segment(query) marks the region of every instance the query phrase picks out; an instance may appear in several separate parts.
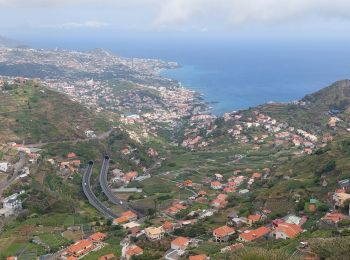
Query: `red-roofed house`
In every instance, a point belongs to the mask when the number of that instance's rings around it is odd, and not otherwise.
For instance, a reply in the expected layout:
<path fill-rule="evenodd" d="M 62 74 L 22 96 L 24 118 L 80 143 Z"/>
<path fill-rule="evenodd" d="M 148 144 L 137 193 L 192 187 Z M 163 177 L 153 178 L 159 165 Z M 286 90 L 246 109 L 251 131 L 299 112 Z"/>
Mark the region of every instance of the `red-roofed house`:
<path fill-rule="evenodd" d="M 7 260 L 17 260 L 17 257 L 13 256 L 10 256 L 5 259 Z"/>
<path fill-rule="evenodd" d="M 226 225 L 221 227 L 214 229 L 213 231 L 213 235 L 216 241 L 219 242 L 225 242 L 229 240 L 231 235 L 233 235 L 235 233 L 235 229 Z"/>
<path fill-rule="evenodd" d="M 67 154 L 67 158 L 70 159 L 77 157 L 77 155 L 73 152 L 71 152 Z"/>
<path fill-rule="evenodd" d="M 94 247 L 93 243 L 89 240 L 83 239 L 85 240 L 81 240 L 72 245 L 68 247 L 67 251 L 69 255 L 73 256 L 78 257 L 94 249 Z"/>
<path fill-rule="evenodd" d="M 341 213 L 337 213 L 336 212 L 332 213 L 327 213 L 324 217 L 320 219 L 319 226 L 326 228 L 331 227 L 331 228 L 336 227 L 337 227 L 338 222 L 345 219 L 349 219 L 347 216 Z"/>
<path fill-rule="evenodd" d="M 135 171 L 133 171 L 126 173 L 122 178 L 122 180 L 126 183 L 128 183 L 134 180 L 138 175 L 139 174 Z"/>
<path fill-rule="evenodd" d="M 99 260 L 115 260 L 118 258 L 113 254 L 108 254 L 103 256 L 102 256 L 97 259 Z"/>
<path fill-rule="evenodd" d="M 275 228 L 274 233 L 276 239 L 287 239 L 296 237 L 299 234 L 303 231 L 300 227 L 299 225 L 286 223 L 281 223 Z"/>
<path fill-rule="evenodd" d="M 185 237 L 180 237 L 182 236 L 178 237 L 171 242 L 171 249 L 176 250 L 185 250 L 189 244 L 189 239 Z"/>
<path fill-rule="evenodd" d="M 89 235 L 89 240 L 91 240 L 93 242 L 99 242 L 105 239 L 108 236 L 105 234 L 100 232 L 96 232 L 98 233 L 95 233 L 90 236 Z"/>
<path fill-rule="evenodd" d="M 126 251 L 126 255 L 125 256 L 127 260 L 131 259 L 134 256 L 138 256 L 143 254 L 143 249 L 136 245 L 131 245 L 133 246 L 129 246 Z"/>
<path fill-rule="evenodd" d="M 125 211 L 127 212 L 123 212 L 122 215 L 124 217 L 128 217 L 126 218 L 130 221 L 134 221 L 137 220 L 138 217 L 137 214 L 133 213 L 135 212 L 129 211 Z"/>
<path fill-rule="evenodd" d="M 264 226 L 254 230 L 246 231 L 240 234 L 238 239 L 241 241 L 245 242 L 249 242 L 254 241 L 260 239 L 267 239 L 271 231 L 270 229 Z"/>
<path fill-rule="evenodd" d="M 199 191 L 198 195 L 201 197 L 203 197 L 207 195 L 208 194 L 204 191 Z"/>
<path fill-rule="evenodd" d="M 261 220 L 261 215 L 259 214 L 255 214 L 253 215 L 249 215 L 248 218 L 248 224 L 251 225 L 256 222 L 257 222 Z"/>
<path fill-rule="evenodd" d="M 256 179 L 260 179 L 262 175 L 261 173 L 255 172 L 257 173 L 253 173 L 252 178 Z"/>
<path fill-rule="evenodd" d="M 127 217 L 126 216 L 122 216 L 113 220 L 113 225 L 120 225 L 128 222 L 129 221 Z"/>
<path fill-rule="evenodd" d="M 162 227 L 165 232 L 172 232 L 174 229 L 174 224 L 168 221 L 167 221 L 163 223 Z"/>
<path fill-rule="evenodd" d="M 201 255 L 197 255 L 189 256 L 189 260 L 207 260 L 210 258 L 208 257 L 204 254 L 199 254 Z"/>
<path fill-rule="evenodd" d="M 211 181 L 211 187 L 212 189 L 217 190 L 222 189 L 222 184 L 221 183 L 217 181 L 213 181 L 212 183 Z"/>

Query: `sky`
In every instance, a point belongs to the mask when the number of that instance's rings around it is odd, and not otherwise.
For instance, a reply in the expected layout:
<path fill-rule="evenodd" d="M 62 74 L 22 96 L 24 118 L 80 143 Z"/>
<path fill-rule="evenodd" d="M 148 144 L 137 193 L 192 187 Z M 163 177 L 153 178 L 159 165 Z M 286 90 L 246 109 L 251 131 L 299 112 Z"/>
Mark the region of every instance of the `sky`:
<path fill-rule="evenodd" d="M 346 0 L 0 0 L 0 35 L 18 38 L 27 38 L 41 36 L 54 37 L 71 35 L 75 37 L 93 35 L 104 37 L 120 34 L 160 36 L 164 35 L 197 36 L 206 36 L 210 37 L 221 35 L 236 37 L 334 37 L 343 37 L 350 33 L 350 1 Z"/>

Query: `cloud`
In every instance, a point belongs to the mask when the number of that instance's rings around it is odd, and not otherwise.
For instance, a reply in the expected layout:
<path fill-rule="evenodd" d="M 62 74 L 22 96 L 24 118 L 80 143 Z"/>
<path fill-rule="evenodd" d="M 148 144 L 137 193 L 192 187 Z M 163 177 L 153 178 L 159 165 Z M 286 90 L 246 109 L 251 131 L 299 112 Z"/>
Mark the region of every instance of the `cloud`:
<path fill-rule="evenodd" d="M 253 0 L 167 0 L 163 0 L 158 13 L 154 20 L 154 24 L 160 26 L 168 26 L 189 23 L 195 21 L 200 21 L 215 22 L 217 18 L 223 20 L 227 25 L 236 26 L 244 24 L 273 24 L 287 23 L 291 21 L 296 22 L 302 22 L 314 19 L 326 21 L 330 19 L 350 20 L 350 1 L 346 0 Z"/>
<path fill-rule="evenodd" d="M 139 14 L 144 15 L 145 19 L 140 19 L 138 26 L 141 28 L 149 27 L 164 28 L 208 28 L 209 31 L 214 27 L 235 27 L 247 25 L 279 25 L 289 23 L 303 23 L 314 20 L 316 21 L 343 20 L 350 21 L 350 0 L 126 0 L 10 0 L 0 0 L 0 10 L 11 9 L 15 11 L 28 8 L 40 10 L 45 7 L 47 12 L 53 12 L 57 9 L 64 10 L 76 10 L 77 13 L 92 12 L 96 12 L 96 19 L 104 19 L 103 14 L 106 10 L 115 14 L 108 16 L 109 20 L 115 23 L 120 23 L 117 17 L 133 16 L 135 14 Z M 60 26 L 63 28 L 76 28 L 87 27 L 94 28 L 105 25 L 96 23 L 68 23 Z M 143 22 L 147 19 L 147 23 Z"/>
<path fill-rule="evenodd" d="M 44 25 L 40 26 L 43 28 L 62 29 L 81 29 L 85 28 L 94 29 L 100 28 L 108 26 L 108 23 L 106 23 L 98 21 L 85 21 L 83 22 L 69 22 L 58 24 L 52 24 Z"/>

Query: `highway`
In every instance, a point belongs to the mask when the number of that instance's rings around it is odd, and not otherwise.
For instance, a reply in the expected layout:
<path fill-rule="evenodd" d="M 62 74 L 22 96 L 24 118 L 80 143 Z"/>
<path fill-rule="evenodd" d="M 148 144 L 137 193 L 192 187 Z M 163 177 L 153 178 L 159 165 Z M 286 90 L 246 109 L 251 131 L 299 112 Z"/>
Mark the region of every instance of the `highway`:
<path fill-rule="evenodd" d="M 130 210 L 140 215 L 141 213 L 136 211 L 132 208 L 129 206 L 127 202 L 120 199 L 114 194 L 108 186 L 107 176 L 109 167 L 109 163 L 110 159 L 109 156 L 105 156 L 103 162 L 99 177 L 100 187 L 101 185 L 102 190 L 109 200 L 113 204 L 121 206 L 124 210 Z"/>
<path fill-rule="evenodd" d="M 114 218 L 112 219 L 119 217 L 119 215 L 113 212 L 100 201 L 98 199 L 95 195 L 92 190 L 90 181 L 92 173 L 94 162 L 90 161 L 88 165 L 88 167 L 83 176 L 82 183 L 84 193 L 88 199 L 90 204 L 94 207 L 107 218 Z M 108 168 L 109 158 L 106 166 L 105 161 L 101 170 L 102 173 L 103 168 L 106 167 Z"/>

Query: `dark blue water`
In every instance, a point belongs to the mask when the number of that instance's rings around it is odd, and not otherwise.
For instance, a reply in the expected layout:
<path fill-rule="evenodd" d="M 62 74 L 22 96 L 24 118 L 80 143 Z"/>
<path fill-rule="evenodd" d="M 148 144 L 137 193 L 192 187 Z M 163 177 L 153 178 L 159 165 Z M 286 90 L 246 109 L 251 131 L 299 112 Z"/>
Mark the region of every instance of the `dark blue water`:
<path fill-rule="evenodd" d="M 78 39 L 47 41 L 36 41 L 28 42 L 34 46 L 50 48 L 59 47 L 69 49 L 85 50 L 100 47 L 108 49 L 117 54 L 133 57 L 160 58 L 166 60 L 177 61 L 183 66 L 179 69 L 163 72 L 167 76 L 181 81 L 183 85 L 199 91 L 204 94 L 205 101 L 218 102 L 213 104 L 215 114 L 222 114 L 223 112 L 246 108 L 270 101 L 277 101 L 284 102 L 301 98 L 305 95 L 318 90 L 340 79 L 350 78 L 350 53 L 349 42 L 342 40 L 325 41 L 321 40 L 295 41 L 291 40 L 281 41 L 264 40 L 264 41 L 224 39 L 192 39 L 188 40 L 169 37 L 164 39 L 153 39 L 141 40 L 137 38 L 125 38 L 110 40 L 104 39 L 94 40 L 88 39 L 84 41 Z"/>

